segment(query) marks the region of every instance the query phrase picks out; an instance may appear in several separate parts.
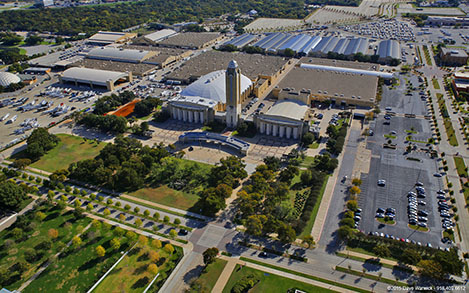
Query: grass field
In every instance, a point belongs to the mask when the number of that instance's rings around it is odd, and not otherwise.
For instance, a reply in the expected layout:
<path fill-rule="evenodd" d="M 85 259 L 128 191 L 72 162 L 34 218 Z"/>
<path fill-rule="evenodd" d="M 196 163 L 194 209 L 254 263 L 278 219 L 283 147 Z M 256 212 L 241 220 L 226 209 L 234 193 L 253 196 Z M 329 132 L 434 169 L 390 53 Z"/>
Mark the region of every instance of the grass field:
<path fill-rule="evenodd" d="M 227 261 L 220 259 L 216 259 L 213 263 L 209 264 L 203 271 L 201 275 L 197 279 L 197 288 L 192 288 L 188 292 L 192 293 L 205 292 L 211 292 L 227 263 Z"/>
<path fill-rule="evenodd" d="M 189 192 L 176 190 L 171 188 L 166 185 L 163 185 L 158 187 L 146 187 L 138 190 L 129 194 L 130 195 L 147 200 L 164 205 L 177 208 L 184 210 L 187 210 L 194 206 L 199 199 L 198 192 L 202 190 L 202 185 Z M 204 169 L 204 173 L 208 173 L 213 166 L 208 164 L 182 159 L 177 159 L 183 168 L 190 164 L 196 164 L 198 169 L 200 170 Z"/>
<path fill-rule="evenodd" d="M 433 87 L 436 89 L 440 89 L 440 87 L 437 79 L 432 79 Z"/>
<path fill-rule="evenodd" d="M 87 140 L 85 142 L 83 138 L 66 134 L 56 134 L 60 139 L 60 143 L 41 158 L 41 159 L 31 164 L 31 167 L 50 172 L 61 169 L 67 169 L 70 164 L 80 160 L 91 159 L 98 155 L 100 150 L 107 144 L 101 141 L 98 145 L 95 141 Z M 21 156 L 21 153 L 17 154 Z"/>
<path fill-rule="evenodd" d="M 455 155 L 454 160 L 455 164 L 457 169 L 457 171 L 460 177 L 467 177 L 468 175 L 467 171 L 466 170 L 466 166 L 464 162 L 464 159 L 460 157 L 456 157 Z"/>
<path fill-rule="evenodd" d="M 287 290 L 294 288 L 308 293 L 333 292 L 333 291 L 294 280 L 276 275 L 264 272 L 248 267 L 241 267 L 237 264 L 225 287 L 223 290 L 224 293 L 229 293 L 235 284 L 242 278 L 251 274 L 256 276 L 260 281 L 248 292 L 253 293 L 276 292 L 287 292 Z"/>
<path fill-rule="evenodd" d="M 31 224 L 26 223 L 26 227 L 22 228 L 23 232 L 23 236 L 11 244 L 5 244 L 16 238 L 14 237 L 13 229 L 18 228 L 18 222 L 11 227 L 5 230 L 0 233 L 0 244 L 2 248 L 0 255 L 0 270 L 5 269 L 13 269 L 13 273 L 4 281 L 2 281 L 2 286 L 8 289 L 18 289 L 21 284 L 32 276 L 43 262 L 61 249 L 61 246 L 70 241 L 73 236 L 77 234 L 79 230 L 87 226 L 91 219 L 85 218 L 76 220 L 71 212 L 67 212 L 63 213 L 55 208 L 46 206 L 42 206 L 34 210 L 37 212 L 43 212 L 47 217 L 42 221 L 34 220 L 34 213 L 26 215 L 31 220 Z M 18 262 L 25 260 L 25 252 L 29 249 L 33 249 L 38 255 L 34 261 L 28 260 L 29 268 L 22 274 L 14 268 Z M 51 244 L 49 249 L 45 244 L 50 238 L 47 233 L 51 229 L 56 229 L 58 232 L 58 236 Z"/>
<path fill-rule="evenodd" d="M 170 188 L 166 185 L 155 188 L 143 188 L 129 194 L 130 195 L 147 200 L 164 205 L 181 209 L 186 210 L 194 206 L 195 203 L 199 200 L 199 196 L 193 193 L 182 192 Z"/>
<path fill-rule="evenodd" d="M 113 234 L 113 230 L 107 231 L 103 228 L 90 228 L 82 238 L 83 242 L 79 248 L 70 250 L 60 255 L 56 262 L 52 264 L 22 292 L 29 292 L 33 293 L 42 292 L 86 292 L 121 256 L 120 252 L 128 249 L 131 241 L 123 237 L 120 239 L 121 245 L 119 250 L 112 250 L 110 247 L 110 240 L 114 238 Z M 95 248 L 100 245 L 105 248 L 106 252 L 105 257 L 100 257 L 95 254 Z"/>
<path fill-rule="evenodd" d="M 155 249 L 147 245 L 143 245 L 137 244 L 110 273 L 96 288 L 93 292 L 143 292 L 156 275 L 147 271 L 147 267 L 152 263 L 156 263 L 160 271 L 164 271 L 167 264 L 170 260 L 170 255 L 162 249 Z M 149 257 L 149 253 L 153 250 L 158 252 L 160 258 L 157 262 L 152 262 Z"/>

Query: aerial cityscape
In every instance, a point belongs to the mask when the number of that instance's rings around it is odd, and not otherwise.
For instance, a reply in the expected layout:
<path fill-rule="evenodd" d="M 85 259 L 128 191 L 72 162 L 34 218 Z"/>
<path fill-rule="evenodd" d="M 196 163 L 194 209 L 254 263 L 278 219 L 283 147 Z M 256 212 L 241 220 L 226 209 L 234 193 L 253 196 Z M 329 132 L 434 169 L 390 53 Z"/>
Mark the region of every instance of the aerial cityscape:
<path fill-rule="evenodd" d="M 20 2 L 0 1 L 0 292 L 216 292 L 276 292 L 462 292 L 469 288 L 469 15 L 469 2 L 462 0 L 409 1 L 401 0 L 171 0 L 24 0 Z"/>

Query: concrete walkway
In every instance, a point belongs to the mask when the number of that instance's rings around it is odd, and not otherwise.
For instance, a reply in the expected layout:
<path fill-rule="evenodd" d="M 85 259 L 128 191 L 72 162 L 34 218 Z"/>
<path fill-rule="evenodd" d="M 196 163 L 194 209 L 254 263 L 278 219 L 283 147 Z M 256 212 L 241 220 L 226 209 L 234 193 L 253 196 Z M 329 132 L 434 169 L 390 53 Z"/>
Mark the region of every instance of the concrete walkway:
<path fill-rule="evenodd" d="M 215 285 L 212 290 L 212 292 L 222 292 L 228 281 L 237 263 L 238 263 L 236 259 L 227 257 L 220 257 L 228 262 L 226 264 Z"/>
<path fill-rule="evenodd" d="M 312 236 L 317 243 L 321 236 L 326 218 L 334 191 L 337 181 L 339 172 L 342 164 L 342 160 L 346 152 L 342 151 L 337 159 L 339 163 L 337 167 L 329 178 L 319 208 L 311 233 Z M 350 129 L 346 134 L 345 142 L 347 142 L 350 134 Z M 352 119 L 352 127 L 355 127 L 355 123 L 360 123 Z M 345 144 L 344 147 L 345 150 Z"/>
<path fill-rule="evenodd" d="M 338 251 L 341 253 L 349 255 L 347 256 L 352 256 L 359 257 L 365 259 L 377 259 L 377 257 L 348 250 L 344 250 L 342 251 Z M 399 263 L 395 261 L 387 259 L 381 258 L 379 258 L 379 261 L 383 264 L 385 264 L 395 266 L 399 266 Z M 420 269 L 415 266 L 411 265 L 407 265 L 411 268 L 416 272 L 420 271 L 418 270 Z"/>
<path fill-rule="evenodd" d="M 222 291 L 226 285 L 237 263 L 238 265 L 250 267 L 257 270 L 276 275 L 315 286 L 319 287 L 324 288 L 338 292 L 356 292 L 339 287 L 296 275 L 259 265 L 253 263 L 231 258 L 225 256 L 221 256 L 220 258 L 228 261 L 227 265 L 226 265 L 224 270 L 220 276 L 212 291 L 217 293 Z M 228 274 L 229 270 L 229 275 L 224 275 L 224 273 Z"/>

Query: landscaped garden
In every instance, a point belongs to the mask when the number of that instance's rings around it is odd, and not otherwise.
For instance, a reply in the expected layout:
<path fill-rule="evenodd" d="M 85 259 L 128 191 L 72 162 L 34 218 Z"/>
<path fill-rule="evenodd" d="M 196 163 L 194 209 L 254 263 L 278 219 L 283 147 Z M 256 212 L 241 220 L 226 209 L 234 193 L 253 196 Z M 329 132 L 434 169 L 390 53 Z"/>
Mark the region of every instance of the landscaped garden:
<path fill-rule="evenodd" d="M 290 289 L 300 290 L 306 292 L 335 292 L 330 290 L 294 280 L 276 275 L 264 272 L 245 266 L 236 265 L 234 270 L 223 291 L 224 293 L 235 292 L 246 292 L 249 290 L 250 293 L 277 292 L 289 292 Z"/>
<path fill-rule="evenodd" d="M 159 284 L 162 284 L 176 264 L 181 256 L 181 249 L 172 252 L 171 245 L 165 247 L 165 244 L 158 240 L 154 239 L 149 239 L 141 235 L 138 242 L 99 285 L 95 288 L 93 292 L 143 292 L 150 284 L 153 279 L 158 275 Z M 156 292 L 159 289 L 152 285 L 151 290 Z"/>
<path fill-rule="evenodd" d="M 92 226 L 79 237 L 72 240 L 72 245 L 56 259 L 51 260 L 49 267 L 43 272 L 28 286 L 22 292 L 86 292 L 121 256 L 121 251 L 126 251 L 136 241 L 137 235 L 133 232 L 128 231 L 94 220 Z M 114 243 L 118 241 L 118 245 Z"/>
<path fill-rule="evenodd" d="M 87 218 L 77 218 L 72 211 L 64 211 L 48 204 L 44 204 L 33 211 L 19 217 L 13 225 L 0 233 L 0 242 L 2 249 L 0 255 L 0 285 L 11 290 L 19 288 L 21 284 L 33 276 L 42 263 L 53 258 L 52 255 L 62 250 L 71 239 L 85 228 L 91 220 Z"/>

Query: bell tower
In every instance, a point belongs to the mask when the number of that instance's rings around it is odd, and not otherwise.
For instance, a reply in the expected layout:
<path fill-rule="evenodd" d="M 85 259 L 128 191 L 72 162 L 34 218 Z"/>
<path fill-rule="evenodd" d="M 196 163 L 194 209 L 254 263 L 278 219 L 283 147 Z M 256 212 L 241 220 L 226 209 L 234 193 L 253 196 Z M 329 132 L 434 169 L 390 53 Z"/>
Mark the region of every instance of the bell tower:
<path fill-rule="evenodd" d="M 240 98 L 241 92 L 241 75 L 240 70 L 236 61 L 235 60 L 231 60 L 226 71 L 226 123 L 228 127 L 233 128 L 237 127 L 241 110 Z"/>

